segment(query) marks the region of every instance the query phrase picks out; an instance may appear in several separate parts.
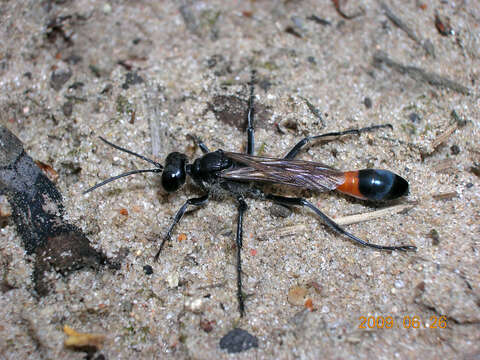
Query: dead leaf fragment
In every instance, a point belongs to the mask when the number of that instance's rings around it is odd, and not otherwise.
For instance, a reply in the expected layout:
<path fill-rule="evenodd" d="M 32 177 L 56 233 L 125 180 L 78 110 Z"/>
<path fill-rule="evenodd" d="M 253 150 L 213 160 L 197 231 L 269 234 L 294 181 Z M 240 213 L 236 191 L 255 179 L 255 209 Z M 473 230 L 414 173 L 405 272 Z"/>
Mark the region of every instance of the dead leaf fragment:
<path fill-rule="evenodd" d="M 37 160 L 36 159 L 35 163 L 49 179 L 49 180 L 56 183 L 59 177 L 58 173 L 53 169 L 53 167 L 41 161 Z"/>
<path fill-rule="evenodd" d="M 306 299 L 306 300 L 304 304 L 305 308 L 306 308 L 311 311 L 315 311 L 314 310 L 313 300 L 310 298 Z"/>
<path fill-rule="evenodd" d="M 64 346 L 70 348 L 77 350 L 84 351 L 87 349 L 93 349 L 96 351 L 102 347 L 105 340 L 105 335 L 92 333 L 80 333 L 76 331 L 68 325 L 64 325 L 64 333 L 68 336 L 64 342 Z"/>
<path fill-rule="evenodd" d="M 308 293 L 308 290 L 304 287 L 298 286 L 294 286 L 289 289 L 289 290 L 287 298 L 288 302 L 293 305 L 298 306 L 303 306 L 305 302 L 306 297 Z"/>

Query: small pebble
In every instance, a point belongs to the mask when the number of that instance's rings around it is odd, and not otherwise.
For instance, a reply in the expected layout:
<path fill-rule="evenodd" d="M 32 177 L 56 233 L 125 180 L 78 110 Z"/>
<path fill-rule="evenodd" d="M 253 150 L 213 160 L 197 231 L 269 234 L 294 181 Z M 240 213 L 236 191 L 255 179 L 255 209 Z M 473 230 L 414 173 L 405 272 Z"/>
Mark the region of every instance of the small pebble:
<path fill-rule="evenodd" d="M 453 155 L 458 155 L 461 151 L 459 147 L 460 146 L 454 145 L 453 144 L 450 148 L 452 156 Z"/>
<path fill-rule="evenodd" d="M 135 72 L 130 72 L 128 73 L 127 73 L 125 78 L 125 82 L 122 86 L 123 89 L 127 89 L 131 86 L 129 85 L 134 85 L 144 83 L 144 79 Z"/>
<path fill-rule="evenodd" d="M 194 299 L 187 299 L 185 303 L 185 309 L 193 313 L 201 313 L 203 309 L 204 304 L 204 300 L 201 298 L 198 298 Z"/>
<path fill-rule="evenodd" d="M 369 97 L 365 97 L 364 100 L 364 104 L 367 109 L 370 109 L 372 106 L 372 101 Z"/>
<path fill-rule="evenodd" d="M 220 341 L 220 349 L 226 349 L 228 353 L 237 353 L 242 352 L 248 350 L 253 347 L 258 347 L 258 339 L 254 336 L 244 330 L 239 328 L 235 328 L 222 337 Z"/>
<path fill-rule="evenodd" d="M 409 119 L 412 123 L 420 123 L 421 119 L 419 115 L 417 113 L 413 112 L 412 113 L 408 115 Z"/>
<path fill-rule="evenodd" d="M 112 8 L 110 4 L 107 3 L 103 5 L 103 9 L 102 9 L 104 14 L 107 15 L 111 13 L 112 12 Z"/>
<path fill-rule="evenodd" d="M 427 53 L 432 56 L 435 56 L 435 49 L 433 44 L 430 39 L 426 39 L 423 44 L 423 46 Z"/>
<path fill-rule="evenodd" d="M 184 241 L 187 239 L 187 235 L 184 233 L 180 233 L 177 238 L 177 239 L 179 242 Z"/>
<path fill-rule="evenodd" d="M 213 332 L 213 325 L 217 324 L 216 323 L 216 321 L 214 320 L 211 321 L 204 319 L 200 321 L 200 325 L 201 329 L 207 333 L 210 333 L 212 330 Z"/>
<path fill-rule="evenodd" d="M 144 265 L 143 268 L 143 269 L 146 275 L 150 275 L 153 274 L 153 270 L 152 266 L 148 265 Z"/>
<path fill-rule="evenodd" d="M 304 307 L 311 311 L 313 311 L 314 310 L 313 301 L 311 298 L 308 298 L 305 302 Z"/>
<path fill-rule="evenodd" d="M 438 231 L 435 229 L 431 229 L 428 235 L 432 240 L 432 244 L 436 246 L 437 245 L 439 245 L 440 241 L 440 237 Z"/>
<path fill-rule="evenodd" d="M 54 71 L 53 71 L 51 75 L 50 84 L 53 89 L 57 91 L 59 91 L 63 86 L 70 78 L 72 74 L 71 70 L 67 69 L 58 69 Z"/>
<path fill-rule="evenodd" d="M 176 272 L 172 272 L 167 275 L 167 281 L 169 288 L 176 288 L 179 284 L 179 274 Z"/>
<path fill-rule="evenodd" d="M 279 217 L 284 218 L 289 217 L 292 212 L 292 211 L 289 207 L 279 204 L 272 204 L 270 208 L 270 214 L 275 217 Z"/>
<path fill-rule="evenodd" d="M 73 102 L 69 101 L 66 101 L 62 106 L 62 110 L 64 114 L 66 117 L 70 117 L 72 115 L 73 109 Z"/>

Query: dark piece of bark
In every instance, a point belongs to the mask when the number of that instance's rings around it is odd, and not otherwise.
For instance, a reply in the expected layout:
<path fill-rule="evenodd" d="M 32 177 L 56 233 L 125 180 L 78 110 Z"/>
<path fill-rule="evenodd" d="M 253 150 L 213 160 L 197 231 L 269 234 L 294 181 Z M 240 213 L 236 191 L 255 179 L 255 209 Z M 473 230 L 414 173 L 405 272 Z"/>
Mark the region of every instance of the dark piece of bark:
<path fill-rule="evenodd" d="M 19 139 L 5 127 L 0 126 L 0 193 L 6 195 L 12 209 L 12 217 L 27 253 L 36 255 L 36 259 L 33 276 L 37 293 L 40 297 L 46 295 L 52 287 L 44 278 L 45 271 L 54 270 L 66 276 L 72 271 L 87 267 L 97 268 L 101 265 L 107 264 L 113 267 L 117 266 L 109 262 L 105 255 L 91 247 L 89 241 L 80 229 L 66 222 L 63 218 L 65 212 L 61 194 L 55 186 L 42 172 L 30 156 L 26 154 Z"/>

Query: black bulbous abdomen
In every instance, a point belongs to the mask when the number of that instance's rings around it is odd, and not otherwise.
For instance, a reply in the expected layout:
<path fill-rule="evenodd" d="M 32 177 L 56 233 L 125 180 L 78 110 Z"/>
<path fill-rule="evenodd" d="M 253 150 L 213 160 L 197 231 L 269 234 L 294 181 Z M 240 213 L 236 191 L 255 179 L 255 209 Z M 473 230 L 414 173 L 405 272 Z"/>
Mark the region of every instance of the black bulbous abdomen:
<path fill-rule="evenodd" d="M 404 195 L 408 194 L 409 185 L 405 179 L 398 175 L 387 170 L 369 169 L 360 170 L 358 175 L 359 179 L 359 192 L 368 199 L 378 201 L 395 199 Z"/>

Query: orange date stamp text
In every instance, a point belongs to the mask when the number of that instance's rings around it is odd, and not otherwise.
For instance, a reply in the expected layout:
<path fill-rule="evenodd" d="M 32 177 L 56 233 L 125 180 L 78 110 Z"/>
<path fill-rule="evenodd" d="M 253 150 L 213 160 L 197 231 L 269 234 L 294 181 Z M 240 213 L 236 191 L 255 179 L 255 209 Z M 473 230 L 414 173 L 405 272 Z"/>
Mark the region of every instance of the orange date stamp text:
<path fill-rule="evenodd" d="M 359 329 L 390 329 L 394 328 L 413 329 L 443 329 L 447 328 L 447 316 L 431 316 L 425 321 L 420 317 L 416 315 L 412 316 L 407 315 L 402 318 L 395 318 L 392 316 L 383 316 L 360 316 L 359 319 L 360 322 L 358 326 Z"/>

